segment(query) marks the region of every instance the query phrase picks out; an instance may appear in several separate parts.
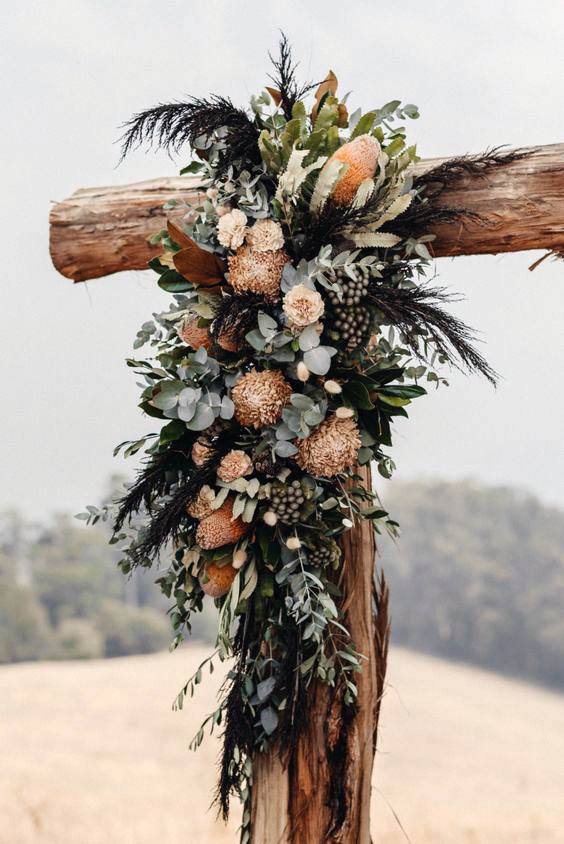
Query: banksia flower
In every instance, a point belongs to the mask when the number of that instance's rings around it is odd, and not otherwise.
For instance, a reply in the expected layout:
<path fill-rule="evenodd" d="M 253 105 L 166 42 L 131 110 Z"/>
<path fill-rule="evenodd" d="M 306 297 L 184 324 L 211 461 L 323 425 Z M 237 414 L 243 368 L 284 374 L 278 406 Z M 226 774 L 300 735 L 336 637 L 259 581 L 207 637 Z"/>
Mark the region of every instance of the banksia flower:
<path fill-rule="evenodd" d="M 250 291 L 261 295 L 272 304 L 280 299 L 280 285 L 283 268 L 289 259 L 285 252 L 281 249 L 274 251 L 262 251 L 254 250 L 248 246 L 243 246 L 237 250 L 235 255 L 228 258 L 229 272 L 229 283 L 236 293 Z"/>
<path fill-rule="evenodd" d="M 196 540 L 200 547 L 207 550 L 215 549 L 227 544 L 235 543 L 250 530 L 251 525 L 244 522 L 240 517 L 233 519 L 233 507 L 234 499 L 231 497 L 226 500 L 224 504 L 201 521 L 196 532 Z"/>
<path fill-rule="evenodd" d="M 271 425 L 280 418 L 284 406 L 288 401 L 293 390 L 280 371 L 276 370 L 265 370 L 261 372 L 252 370 L 241 378 L 233 388 L 231 394 L 235 407 L 235 417 L 241 425 L 257 428 Z"/>
<path fill-rule="evenodd" d="M 207 327 L 198 327 L 199 318 L 195 317 L 187 320 L 184 320 L 178 330 L 178 335 L 182 341 L 195 350 L 204 347 L 208 352 L 212 345 L 213 340 Z"/>
<path fill-rule="evenodd" d="M 350 418 L 342 419 L 332 416 L 319 425 L 315 431 L 304 439 L 296 441 L 298 452 L 295 459 L 301 468 L 315 476 L 326 477 L 331 477 L 353 466 L 357 459 L 358 451 L 361 445 L 359 431 L 355 421 Z"/>
<path fill-rule="evenodd" d="M 253 463 L 249 456 L 242 450 L 231 450 L 221 460 L 217 473 L 218 477 L 225 483 L 229 483 L 253 472 Z"/>
<path fill-rule="evenodd" d="M 221 566 L 213 562 L 206 566 L 205 571 L 205 575 L 200 576 L 200 585 L 203 591 L 208 595 L 214 598 L 222 597 L 228 592 L 237 574 L 237 570 L 232 564 L 228 562 Z"/>
<path fill-rule="evenodd" d="M 215 498 L 215 491 L 208 485 L 203 485 L 196 496 L 187 506 L 187 513 L 193 518 L 200 520 L 210 515 L 213 511 L 213 505 Z"/>
<path fill-rule="evenodd" d="M 338 180 L 332 194 L 333 201 L 339 205 L 346 205 L 352 202 L 361 183 L 374 176 L 381 148 L 377 140 L 370 135 L 364 134 L 343 145 L 332 155 L 324 166 L 326 168 L 330 162 L 335 160 L 343 162 L 348 165 L 344 172 Z"/>
<path fill-rule="evenodd" d="M 239 344 L 237 340 L 233 334 L 228 331 L 222 331 L 216 339 L 217 344 L 226 351 L 231 352 L 237 352 L 239 349 Z"/>

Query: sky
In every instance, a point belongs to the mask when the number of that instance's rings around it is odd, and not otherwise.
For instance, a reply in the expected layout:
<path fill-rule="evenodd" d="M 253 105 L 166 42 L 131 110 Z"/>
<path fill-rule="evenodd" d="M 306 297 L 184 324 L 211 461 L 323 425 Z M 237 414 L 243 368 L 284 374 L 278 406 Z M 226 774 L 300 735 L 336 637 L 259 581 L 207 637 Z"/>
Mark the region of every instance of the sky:
<path fill-rule="evenodd" d="M 184 162 L 140 150 L 117 168 L 119 125 L 134 112 L 160 101 L 220 91 L 242 105 L 267 83 L 267 50 L 275 50 L 280 27 L 290 36 L 305 78 L 320 79 L 332 67 L 354 104 L 368 110 L 395 98 L 418 104 L 422 117 L 408 126 L 422 157 L 476 152 L 496 144 L 533 145 L 564 141 L 562 31 L 564 12 L 561 0 L 452 2 L 407 0 L 401 4 L 374 2 L 221 2 L 108 0 L 23 0 L 4 14 L 0 45 L 0 83 L 4 111 L 0 161 L 3 196 L 0 209 L 4 245 L 3 278 L 0 288 L 1 329 L 0 508 L 17 507 L 36 519 L 64 509 L 76 512 L 100 500 L 111 472 L 129 472 L 133 467 L 111 457 L 114 444 L 155 429 L 155 420 L 144 418 L 136 406 L 138 391 L 125 362 L 138 326 L 168 302 L 151 273 L 126 273 L 74 286 L 55 272 L 48 254 L 48 216 L 51 205 L 80 187 L 123 183 L 175 173 Z M 398 465 L 397 478 L 470 478 L 490 484 L 509 484 L 530 490 L 549 503 L 564 507 L 564 390 L 561 385 L 564 368 L 564 264 L 546 261 L 532 274 L 527 268 L 542 252 L 444 259 L 436 262 L 441 283 L 466 296 L 455 311 L 480 331 L 483 352 L 502 377 L 498 390 L 475 378 L 452 373 L 451 386 L 416 402 L 409 419 L 398 426 L 393 456 Z"/>

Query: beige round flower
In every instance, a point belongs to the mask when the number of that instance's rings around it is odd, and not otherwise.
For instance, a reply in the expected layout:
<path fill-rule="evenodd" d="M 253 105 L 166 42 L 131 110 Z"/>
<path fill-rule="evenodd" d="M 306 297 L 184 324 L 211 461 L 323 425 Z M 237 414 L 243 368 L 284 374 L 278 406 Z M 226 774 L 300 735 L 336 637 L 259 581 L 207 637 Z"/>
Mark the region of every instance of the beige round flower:
<path fill-rule="evenodd" d="M 326 477 L 331 477 L 342 472 L 355 464 L 361 443 L 359 432 L 356 422 L 352 418 L 341 419 L 334 415 L 323 422 L 305 439 L 295 441 L 299 451 L 295 459 L 300 467 L 315 476 Z"/>
<path fill-rule="evenodd" d="M 282 229 L 279 223 L 271 219 L 262 219 L 256 221 L 252 228 L 248 231 L 246 242 L 255 250 L 261 252 L 276 251 L 283 248 L 284 244 L 284 238 Z"/>
<path fill-rule="evenodd" d="M 324 314 L 324 303 L 322 298 L 318 291 L 310 289 L 303 284 L 297 284 L 283 297 L 283 309 L 289 321 L 291 327 L 300 330 L 309 325 L 316 323 L 320 317 Z"/>
<path fill-rule="evenodd" d="M 194 518 L 200 520 L 211 514 L 213 511 L 213 506 L 215 499 L 215 491 L 208 485 L 203 485 L 194 499 L 187 505 L 187 513 Z"/>
<path fill-rule="evenodd" d="M 191 455 L 192 460 L 197 467 L 202 467 L 213 453 L 213 449 L 209 443 L 202 439 L 197 439 L 192 446 Z"/>
<path fill-rule="evenodd" d="M 283 250 L 278 250 L 271 252 L 260 252 L 245 245 L 237 250 L 236 255 L 228 257 L 229 273 L 229 283 L 237 294 L 248 291 L 263 295 L 269 302 L 276 303 L 280 297 L 280 285 L 283 269 L 289 258 Z"/>
<path fill-rule="evenodd" d="M 229 249 L 234 250 L 241 246 L 245 238 L 247 231 L 247 218 L 243 211 L 235 209 L 222 216 L 221 216 L 218 222 L 218 239 L 220 244 Z"/>
<path fill-rule="evenodd" d="M 252 473 L 253 469 L 253 463 L 249 456 L 242 450 L 231 450 L 221 460 L 217 473 L 218 477 L 225 483 L 229 483 L 239 478 Z"/>
<path fill-rule="evenodd" d="M 235 417 L 240 424 L 257 428 L 274 424 L 280 417 L 284 406 L 289 399 L 293 389 L 279 370 L 267 370 L 260 372 L 252 370 L 241 378 L 233 388 L 231 396 L 235 406 Z"/>

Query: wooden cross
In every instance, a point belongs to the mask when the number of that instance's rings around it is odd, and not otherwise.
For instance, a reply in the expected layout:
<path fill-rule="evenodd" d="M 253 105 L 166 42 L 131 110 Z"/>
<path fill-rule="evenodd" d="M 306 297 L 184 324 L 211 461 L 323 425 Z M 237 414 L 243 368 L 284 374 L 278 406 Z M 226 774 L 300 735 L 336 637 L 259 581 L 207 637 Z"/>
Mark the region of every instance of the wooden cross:
<path fill-rule="evenodd" d="M 385 583 L 374 584 L 375 544 L 371 525 L 366 521 L 343 536 L 344 565 L 342 579 L 343 607 L 346 623 L 357 649 L 367 657 L 358 682 L 358 709 L 354 712 L 344 709 L 339 696 L 322 683 L 311 691 L 306 725 L 290 769 L 279 752 L 256 756 L 253 767 L 252 844 L 369 844 L 371 783 L 380 703 L 383 689 L 389 629 Z M 464 176 L 441 196 L 440 204 L 478 212 L 481 222 L 435 227 L 436 240 L 431 244 L 435 257 L 541 249 L 564 252 L 564 143 L 537 148 L 529 157 L 493 169 L 485 176 Z M 127 186 L 79 190 L 68 199 L 54 206 L 50 218 L 50 249 L 54 266 L 65 276 L 77 282 L 128 270 L 142 270 L 158 250 L 150 246 L 147 239 L 165 225 L 164 202 L 179 198 L 193 205 L 198 201 L 197 180 L 183 177 L 147 181 Z M 436 164 L 437 160 L 425 160 L 415 166 L 418 173 Z M 364 485 L 371 487 L 370 468 L 361 469 Z"/>

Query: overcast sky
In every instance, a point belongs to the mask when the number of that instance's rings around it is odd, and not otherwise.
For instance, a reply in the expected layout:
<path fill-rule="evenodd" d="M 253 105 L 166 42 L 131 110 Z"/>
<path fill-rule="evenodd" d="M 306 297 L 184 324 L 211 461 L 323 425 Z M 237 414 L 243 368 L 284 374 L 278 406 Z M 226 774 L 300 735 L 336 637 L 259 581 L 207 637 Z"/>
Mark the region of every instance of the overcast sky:
<path fill-rule="evenodd" d="M 77 511 L 99 499 L 109 472 L 128 468 L 111 457 L 114 444 L 155 428 L 155 422 L 139 415 L 134 379 L 124 363 L 139 323 L 167 304 L 151 273 L 129 273 L 74 286 L 54 272 L 48 254 L 48 214 L 51 201 L 63 199 L 79 187 L 126 182 L 175 173 L 180 165 L 163 155 L 137 153 L 116 170 L 118 125 L 133 112 L 163 100 L 220 91 L 242 104 L 266 83 L 267 51 L 276 47 L 278 27 L 291 37 L 306 77 L 321 78 L 331 66 L 341 81 L 341 91 L 353 90 L 351 101 L 367 110 L 395 98 L 418 104 L 423 116 L 409 128 L 422 156 L 467 153 L 498 144 L 545 144 L 564 141 L 562 41 L 564 10 L 561 0 L 520 1 L 478 0 L 469 4 L 413 0 L 395 4 L 376 2 L 166 2 L 87 0 L 23 1 L 3 14 L 0 83 L 5 114 L 1 141 L 3 264 L 0 363 L 2 402 L 0 452 L 0 507 L 19 505 L 27 514 L 42 517 L 57 509 Z M 467 296 L 457 311 L 481 332 L 487 357 L 504 378 L 497 391 L 477 379 L 453 374 L 450 388 L 416 402 L 410 420 L 398 429 L 394 453 L 400 479 L 425 476 L 466 477 L 529 488 L 546 501 L 564 506 L 564 331 L 564 264 L 545 263 L 532 274 L 527 268 L 541 253 L 439 260 L 440 281 Z"/>

